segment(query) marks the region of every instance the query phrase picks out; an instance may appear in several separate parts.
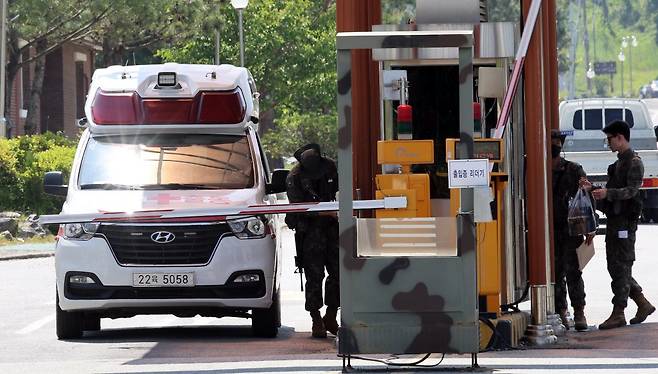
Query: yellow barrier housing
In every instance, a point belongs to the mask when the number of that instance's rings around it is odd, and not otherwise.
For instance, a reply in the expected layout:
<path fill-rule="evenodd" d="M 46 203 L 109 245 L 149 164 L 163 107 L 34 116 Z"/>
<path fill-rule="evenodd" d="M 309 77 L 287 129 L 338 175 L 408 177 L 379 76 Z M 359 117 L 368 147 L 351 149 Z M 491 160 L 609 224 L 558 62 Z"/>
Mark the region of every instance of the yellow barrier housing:
<path fill-rule="evenodd" d="M 388 174 L 376 175 L 375 179 L 376 185 L 376 198 L 380 199 L 387 196 L 407 196 L 408 207 L 404 209 L 377 210 L 375 214 L 376 218 L 397 218 L 430 217 L 430 211 L 429 174 L 411 174 L 411 164 L 434 164 L 434 144 L 432 140 L 389 140 L 377 142 L 377 152 L 378 164 L 397 164 L 401 166 L 402 174 Z"/>
<path fill-rule="evenodd" d="M 504 240 L 503 201 L 504 190 L 507 184 L 507 174 L 495 170 L 491 175 L 490 187 L 495 200 L 495 210 L 492 214 L 494 220 L 487 222 L 477 222 L 476 237 L 477 246 L 478 292 L 480 299 L 480 312 L 494 313 L 500 316 L 500 298 L 502 285 L 501 274 L 503 268 L 502 259 Z M 473 158 L 479 159 L 484 158 L 500 165 L 503 160 L 503 144 L 502 139 L 479 138 L 474 140 Z M 452 214 L 457 214 L 460 201 L 460 189 L 450 189 L 450 207 Z M 456 159 L 456 146 L 460 139 L 446 139 L 446 160 Z"/>

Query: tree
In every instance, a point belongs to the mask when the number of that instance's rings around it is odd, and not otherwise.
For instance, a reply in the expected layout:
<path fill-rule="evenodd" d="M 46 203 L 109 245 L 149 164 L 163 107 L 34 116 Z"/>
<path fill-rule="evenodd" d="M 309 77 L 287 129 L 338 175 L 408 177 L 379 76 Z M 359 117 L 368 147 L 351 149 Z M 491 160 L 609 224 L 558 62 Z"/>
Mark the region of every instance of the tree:
<path fill-rule="evenodd" d="M 410 20 L 415 19 L 415 14 L 416 0 L 381 0 L 382 14 L 382 20 L 384 24 L 406 24 Z"/>
<path fill-rule="evenodd" d="M 335 1 L 319 0 L 262 0 L 252 2 L 244 12 L 245 62 L 257 82 L 261 101 L 260 124 L 264 142 L 274 157 L 291 155 L 300 144 L 312 140 L 318 140 L 325 150 L 335 149 L 336 123 L 335 119 L 336 95 L 335 10 Z M 191 40 L 175 44 L 170 48 L 159 50 L 157 54 L 166 61 L 185 63 L 211 63 L 214 55 L 214 37 L 211 30 L 197 29 Z M 239 64 L 239 48 L 235 12 L 229 5 L 222 5 L 220 11 L 222 43 L 221 54 L 223 63 Z M 292 126 L 301 125 L 306 129 L 293 137 L 288 132 Z M 327 136 L 315 139 L 309 134 L 327 134 Z"/>
<path fill-rule="evenodd" d="M 640 13 L 636 10 L 633 4 L 637 2 L 635 1 L 627 0 L 623 0 L 623 4 L 621 13 L 619 15 L 619 20 L 621 25 L 625 28 L 627 28 L 636 24 L 640 17 Z"/>
<path fill-rule="evenodd" d="M 6 76 L 6 85 L 5 118 L 11 106 L 11 91 L 16 75 L 20 68 L 36 60 L 35 75 L 30 92 L 30 103 L 28 109 L 28 118 L 26 122 L 26 133 L 33 133 L 35 129 L 39 102 L 43 80 L 43 70 L 45 56 L 68 41 L 81 39 L 87 36 L 94 26 L 108 15 L 112 10 L 113 3 L 100 0 L 37 0 L 27 1 L 9 0 L 8 5 L 10 18 L 13 21 L 8 23 Z M 35 47 L 36 53 L 31 54 L 31 47 Z"/>
<path fill-rule="evenodd" d="M 134 58 L 133 53 L 150 49 L 154 51 L 165 43 L 170 43 L 190 37 L 200 25 L 204 30 L 209 23 L 217 24 L 218 20 L 212 15 L 218 1 L 204 0 L 153 0 L 145 1 L 123 0 L 114 0 L 114 11 L 96 25 L 95 30 L 88 36 L 94 43 L 102 47 L 102 51 L 99 55 L 99 64 L 103 67 L 114 65 L 122 65 Z M 141 54 L 144 63 L 150 63 L 154 62 L 152 53 Z"/>
<path fill-rule="evenodd" d="M 651 15 L 652 15 L 652 20 L 657 30 L 658 28 L 658 0 L 648 0 L 647 5 L 647 10 L 646 14 Z M 656 45 L 658 45 L 658 32 L 656 32 L 654 40 Z"/>
<path fill-rule="evenodd" d="M 490 22 L 518 22 L 520 18 L 520 6 L 521 2 L 517 0 L 492 0 L 488 2 L 488 18 Z"/>

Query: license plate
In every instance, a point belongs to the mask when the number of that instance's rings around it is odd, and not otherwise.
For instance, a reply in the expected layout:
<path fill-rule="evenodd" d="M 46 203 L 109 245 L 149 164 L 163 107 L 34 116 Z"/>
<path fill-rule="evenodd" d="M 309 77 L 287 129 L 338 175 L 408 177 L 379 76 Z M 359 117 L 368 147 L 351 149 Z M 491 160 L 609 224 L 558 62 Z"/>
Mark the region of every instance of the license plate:
<path fill-rule="evenodd" d="M 133 287 L 194 287 L 194 273 L 133 273 Z"/>

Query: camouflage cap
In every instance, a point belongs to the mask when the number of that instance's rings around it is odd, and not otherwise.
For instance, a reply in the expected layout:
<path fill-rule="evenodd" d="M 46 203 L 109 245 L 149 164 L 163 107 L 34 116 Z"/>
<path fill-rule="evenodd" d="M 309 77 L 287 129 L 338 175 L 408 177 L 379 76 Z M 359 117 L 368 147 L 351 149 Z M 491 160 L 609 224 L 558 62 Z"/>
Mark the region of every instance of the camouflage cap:
<path fill-rule="evenodd" d="M 565 138 L 566 140 L 567 133 L 561 131 L 556 129 L 552 129 L 551 132 L 551 139 L 560 139 L 561 144 L 564 144 Z"/>
<path fill-rule="evenodd" d="M 318 155 L 321 155 L 321 149 L 319 144 L 315 143 L 311 143 L 304 145 L 296 150 L 294 153 L 294 157 L 299 161 L 303 160 L 302 159 L 302 154 L 306 151 L 310 149 L 312 149 L 316 151 Z"/>

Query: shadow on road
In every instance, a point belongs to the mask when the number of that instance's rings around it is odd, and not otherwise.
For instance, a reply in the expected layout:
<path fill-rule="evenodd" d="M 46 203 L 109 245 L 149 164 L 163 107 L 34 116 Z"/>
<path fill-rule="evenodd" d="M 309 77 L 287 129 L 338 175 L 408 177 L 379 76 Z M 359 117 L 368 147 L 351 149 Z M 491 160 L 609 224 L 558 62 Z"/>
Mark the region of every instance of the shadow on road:
<path fill-rule="evenodd" d="M 282 326 L 277 337 L 273 339 L 253 337 L 250 326 L 180 326 L 182 327 L 106 329 L 96 332 L 85 332 L 85 337 L 74 341 L 78 343 L 103 344 L 146 342 L 157 342 L 142 358 L 126 363 L 135 365 L 173 362 L 172 359 L 181 363 L 215 362 L 296 359 L 308 359 L 310 355 L 315 355 L 319 358 L 336 358 L 336 340 L 331 336 L 325 339 L 312 339 L 309 332 L 298 333 L 292 327 Z M 133 346 L 126 346 L 125 349 L 139 349 Z"/>

